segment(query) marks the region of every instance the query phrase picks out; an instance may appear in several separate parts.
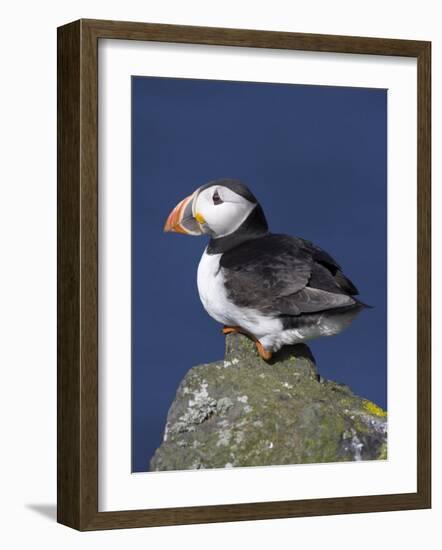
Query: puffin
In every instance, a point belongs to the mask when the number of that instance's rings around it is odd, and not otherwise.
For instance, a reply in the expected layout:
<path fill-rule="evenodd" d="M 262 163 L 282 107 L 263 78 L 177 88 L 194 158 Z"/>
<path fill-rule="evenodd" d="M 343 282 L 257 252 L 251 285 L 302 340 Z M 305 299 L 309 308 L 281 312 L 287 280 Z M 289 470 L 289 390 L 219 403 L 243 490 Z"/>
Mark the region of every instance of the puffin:
<path fill-rule="evenodd" d="M 273 354 L 284 346 L 300 343 L 321 337 L 336 335 L 349 326 L 358 314 L 368 306 L 357 299 L 358 290 L 332 256 L 318 246 L 303 238 L 270 232 L 263 209 L 250 189 L 239 180 L 224 178 L 211 181 L 199 188 L 176 205 L 167 218 L 163 231 L 196 236 L 206 235 L 210 238 L 201 258 L 197 272 L 198 293 L 204 308 L 211 317 L 223 325 L 223 334 L 242 333 L 254 340 L 259 354 L 265 361 L 271 360 Z"/>

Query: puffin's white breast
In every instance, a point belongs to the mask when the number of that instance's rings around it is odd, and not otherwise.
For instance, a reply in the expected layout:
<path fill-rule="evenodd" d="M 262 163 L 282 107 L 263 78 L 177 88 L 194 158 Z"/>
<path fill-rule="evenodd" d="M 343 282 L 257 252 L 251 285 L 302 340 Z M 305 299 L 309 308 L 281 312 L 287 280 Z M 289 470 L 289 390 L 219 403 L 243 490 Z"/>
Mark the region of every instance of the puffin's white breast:
<path fill-rule="evenodd" d="M 219 322 L 229 326 L 239 326 L 259 338 L 269 333 L 277 332 L 281 330 L 281 323 L 279 320 L 266 316 L 255 310 L 250 308 L 238 307 L 228 299 L 224 283 L 224 277 L 220 264 L 221 254 L 208 254 L 206 249 L 203 254 L 198 267 L 197 280 L 198 290 L 200 298 L 204 307 L 210 316 Z"/>
<path fill-rule="evenodd" d="M 224 279 L 220 267 L 220 262 L 221 254 L 215 254 L 213 255 L 207 254 L 207 248 L 203 254 L 200 261 L 197 274 L 197 283 L 199 295 L 202 303 L 209 315 L 219 322 L 227 325 L 232 322 L 228 312 L 230 304 L 227 299 L 224 283 Z"/>

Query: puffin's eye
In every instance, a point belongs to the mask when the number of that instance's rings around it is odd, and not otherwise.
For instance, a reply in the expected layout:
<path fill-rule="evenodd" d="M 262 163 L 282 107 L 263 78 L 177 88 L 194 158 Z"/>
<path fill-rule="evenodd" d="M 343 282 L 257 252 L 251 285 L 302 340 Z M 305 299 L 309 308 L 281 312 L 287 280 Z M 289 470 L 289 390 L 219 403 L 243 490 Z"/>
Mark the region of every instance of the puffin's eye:
<path fill-rule="evenodd" d="M 219 195 L 218 190 L 215 190 L 215 191 L 212 198 L 214 205 L 220 205 L 218 204 L 224 203 Z"/>

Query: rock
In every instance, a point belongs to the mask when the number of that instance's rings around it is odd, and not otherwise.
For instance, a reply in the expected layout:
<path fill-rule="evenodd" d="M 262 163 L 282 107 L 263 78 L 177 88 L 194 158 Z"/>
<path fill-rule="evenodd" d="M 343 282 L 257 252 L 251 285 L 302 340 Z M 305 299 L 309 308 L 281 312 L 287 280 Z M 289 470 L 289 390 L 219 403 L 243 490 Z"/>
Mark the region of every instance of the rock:
<path fill-rule="evenodd" d="M 226 351 L 224 360 L 191 368 L 182 381 L 168 413 L 163 442 L 150 461 L 150 471 L 217 468 L 387 459 L 387 414 L 375 404 L 353 394 L 348 386 L 326 380 L 318 376 L 314 360 L 307 346 L 299 345 L 283 348 L 268 364 L 260 358 L 252 341 L 243 335 L 231 334 L 226 337 Z"/>

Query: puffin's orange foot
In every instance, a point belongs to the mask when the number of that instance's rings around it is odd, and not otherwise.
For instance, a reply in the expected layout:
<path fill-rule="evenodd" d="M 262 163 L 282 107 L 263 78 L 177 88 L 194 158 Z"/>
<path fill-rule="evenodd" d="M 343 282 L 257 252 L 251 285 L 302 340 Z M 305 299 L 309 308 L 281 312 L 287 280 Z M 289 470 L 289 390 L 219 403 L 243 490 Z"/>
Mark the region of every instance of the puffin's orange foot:
<path fill-rule="evenodd" d="M 256 339 L 255 341 L 256 347 L 260 356 L 263 360 L 268 361 L 270 360 L 272 356 L 272 352 L 268 352 L 263 346 L 260 341 Z"/>
<path fill-rule="evenodd" d="M 243 332 L 239 326 L 224 326 L 222 330 L 223 334 L 228 335 L 226 334 L 237 333 Z"/>

